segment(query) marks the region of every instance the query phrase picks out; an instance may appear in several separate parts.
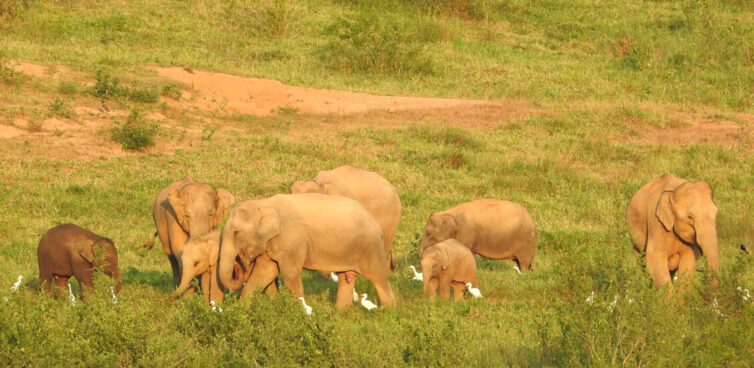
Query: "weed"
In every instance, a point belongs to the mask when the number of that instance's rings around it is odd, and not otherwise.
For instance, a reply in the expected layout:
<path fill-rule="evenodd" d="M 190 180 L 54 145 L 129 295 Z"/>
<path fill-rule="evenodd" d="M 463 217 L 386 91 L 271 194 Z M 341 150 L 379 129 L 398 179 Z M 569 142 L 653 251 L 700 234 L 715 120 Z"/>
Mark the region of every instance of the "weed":
<path fill-rule="evenodd" d="M 51 102 L 48 108 L 49 116 L 54 117 L 61 117 L 69 119 L 73 118 L 75 115 L 74 111 L 66 101 L 58 97 Z"/>
<path fill-rule="evenodd" d="M 298 113 L 298 108 L 294 107 L 290 107 L 280 106 L 277 109 L 277 111 L 282 115 L 294 115 Z"/>
<path fill-rule="evenodd" d="M 216 132 L 218 130 L 218 126 L 216 125 L 211 126 L 209 125 L 203 125 L 202 128 L 202 132 L 200 137 L 202 141 L 209 141 Z"/>
<path fill-rule="evenodd" d="M 144 114 L 140 109 L 134 107 L 126 122 L 117 127 L 112 129 L 112 139 L 117 142 L 122 144 L 123 149 L 132 150 L 142 150 L 154 144 L 154 137 L 157 132 L 159 127 L 157 124 L 146 121 Z"/>
<path fill-rule="evenodd" d="M 76 82 L 64 80 L 61 80 L 58 85 L 58 92 L 65 95 L 75 95 L 79 93 L 80 89 L 79 85 Z"/>
<path fill-rule="evenodd" d="M 92 92 L 95 97 L 106 98 L 112 99 L 121 95 L 123 90 L 120 83 L 120 79 L 101 69 L 96 72 L 95 78 L 96 82 Z"/>

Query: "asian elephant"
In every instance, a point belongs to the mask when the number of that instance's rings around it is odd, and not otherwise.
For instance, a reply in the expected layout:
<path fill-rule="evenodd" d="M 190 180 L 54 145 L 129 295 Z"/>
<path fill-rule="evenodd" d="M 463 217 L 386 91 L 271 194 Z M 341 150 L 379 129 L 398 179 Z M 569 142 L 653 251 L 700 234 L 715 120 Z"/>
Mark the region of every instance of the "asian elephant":
<path fill-rule="evenodd" d="M 198 183 L 190 176 L 186 176 L 183 180 L 171 183 L 158 193 L 153 206 L 153 218 L 155 222 L 156 231 L 150 242 L 145 245 L 148 249 L 152 248 L 155 237 L 159 236 L 164 251 L 167 255 L 172 266 L 174 286 L 178 285 L 181 280 L 181 265 L 180 258 L 187 240 L 193 237 L 204 235 L 210 232 L 222 221 L 234 202 L 234 198 L 231 193 L 224 189 L 216 189 L 208 184 Z"/>
<path fill-rule="evenodd" d="M 383 177 L 377 173 L 364 170 L 347 165 L 330 170 L 320 171 L 313 179 L 296 181 L 291 185 L 290 190 L 291 194 L 304 193 L 318 193 L 343 196 L 358 201 L 374 216 L 383 231 L 384 252 L 388 257 L 387 265 L 388 269 L 393 269 L 392 256 L 392 247 L 402 210 L 400 200 L 393 186 Z"/>
<path fill-rule="evenodd" d="M 466 283 L 471 283 L 474 288 L 478 287 L 475 257 L 467 246 L 454 239 L 448 239 L 423 249 L 421 256 L 421 263 L 425 295 L 435 296 L 439 283 L 439 297 L 449 299 L 451 286 L 453 290 L 453 298 L 457 300 L 462 299 Z"/>
<path fill-rule="evenodd" d="M 677 271 L 681 274 L 693 271 L 697 259 L 702 255 L 706 256 L 710 267 L 715 272 L 719 271 L 718 256 L 718 243 L 716 225 L 717 207 L 712 199 L 713 191 L 709 184 L 702 181 L 692 183 L 668 173 L 650 182 L 639 189 L 630 201 L 627 209 L 626 216 L 635 253 L 645 252 L 647 268 L 654 282 L 655 286 L 659 287 L 671 281 L 671 272 Z"/>
<path fill-rule="evenodd" d="M 182 264 L 182 275 L 181 282 L 174 294 L 176 297 L 180 296 L 190 287 L 191 283 L 195 277 L 200 277 L 200 284 L 206 300 L 208 304 L 213 300 L 218 303 L 222 303 L 224 298 L 223 290 L 220 288 L 219 281 L 217 277 L 217 264 L 219 249 L 220 231 L 216 230 L 198 237 L 193 237 L 184 245 L 184 249 L 180 260 Z M 236 290 L 241 288 L 244 280 L 249 276 L 250 272 L 245 275 L 238 262 L 234 262 L 234 275 L 232 283 L 225 287 Z"/>
<path fill-rule="evenodd" d="M 56 293 L 59 297 L 64 293 L 69 277 L 75 276 L 82 290 L 86 287 L 87 291 L 91 292 L 93 288 L 93 274 L 95 269 L 102 269 L 105 275 L 109 276 L 117 282 L 114 289 L 117 293 L 121 288 L 121 277 L 118 266 L 118 257 L 116 249 L 112 240 L 97 235 L 74 224 L 62 224 L 48 230 L 40 240 L 37 251 L 39 272 L 39 281 L 38 288 L 50 292 L 54 278 L 57 287 Z"/>
<path fill-rule="evenodd" d="M 312 193 L 302 194 L 278 195 L 265 199 L 243 201 L 234 207 L 222 232 L 221 239 L 218 274 L 222 284 L 232 283 L 233 260 L 240 252 L 245 268 L 249 268 L 250 262 L 255 262 L 251 276 L 242 290 L 242 297 L 257 288 L 269 285 L 280 275 L 284 285 L 297 297 L 303 297 L 304 293 L 301 275 L 303 269 L 338 273 L 340 277 L 336 301 L 337 306 L 351 305 L 356 273 L 373 282 L 383 306 L 395 306 L 395 298 L 387 278 L 386 261 L 380 226 L 369 212 L 358 202 L 345 197 Z"/>
<path fill-rule="evenodd" d="M 514 260 L 522 270 L 531 270 L 536 251 L 537 233 L 533 219 L 526 209 L 521 205 L 507 201 L 491 199 L 483 199 L 464 203 L 444 211 L 435 212 L 430 215 L 422 237 L 422 241 L 420 247 L 422 251 L 430 246 L 447 239 L 456 239 L 469 248 L 472 253 L 491 259 Z"/>

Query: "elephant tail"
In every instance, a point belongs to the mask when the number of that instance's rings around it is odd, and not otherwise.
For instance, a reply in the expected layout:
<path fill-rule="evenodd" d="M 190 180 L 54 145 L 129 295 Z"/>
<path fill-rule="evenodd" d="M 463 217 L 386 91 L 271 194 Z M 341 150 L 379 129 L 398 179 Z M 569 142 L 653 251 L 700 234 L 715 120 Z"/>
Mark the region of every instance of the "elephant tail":
<path fill-rule="evenodd" d="M 154 244 L 154 240 L 157 238 L 158 234 L 159 233 L 155 232 L 150 240 L 141 247 L 146 249 L 151 250 Z"/>

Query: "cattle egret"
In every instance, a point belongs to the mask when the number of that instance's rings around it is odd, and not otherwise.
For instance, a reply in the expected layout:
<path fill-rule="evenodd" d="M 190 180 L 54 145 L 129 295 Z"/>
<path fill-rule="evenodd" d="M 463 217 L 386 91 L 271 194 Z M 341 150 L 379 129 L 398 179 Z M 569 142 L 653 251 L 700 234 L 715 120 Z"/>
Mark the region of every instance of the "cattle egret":
<path fill-rule="evenodd" d="M 739 286 L 738 288 L 737 286 L 737 290 L 742 292 L 743 294 L 742 298 L 743 298 L 744 301 L 748 301 L 751 297 L 750 291 L 747 289 L 743 289 Z"/>
<path fill-rule="evenodd" d="M 354 287 L 354 289 L 352 291 L 353 298 L 353 302 L 358 302 L 359 300 L 359 296 L 357 292 Z"/>
<path fill-rule="evenodd" d="M 214 300 L 211 300 L 210 303 L 212 310 L 219 313 L 223 312 L 222 308 L 219 306 L 217 306 Z"/>
<path fill-rule="evenodd" d="M 592 291 L 590 295 L 586 300 L 587 303 L 592 304 L 594 303 L 594 291 Z"/>
<path fill-rule="evenodd" d="M 365 298 L 367 298 L 367 294 L 365 292 L 363 295 L 362 293 L 361 305 L 367 309 L 369 311 L 370 311 L 375 308 L 377 308 L 377 305 L 370 301 Z"/>
<path fill-rule="evenodd" d="M 111 287 L 112 300 L 113 304 L 117 304 L 118 301 L 114 291 L 113 287 Z"/>
<path fill-rule="evenodd" d="M 423 274 L 416 271 L 415 267 L 412 265 L 410 265 L 409 268 L 413 271 L 414 275 L 413 280 L 422 281 L 423 281 Z"/>
<path fill-rule="evenodd" d="M 22 275 L 19 275 L 18 278 L 17 282 L 16 282 L 11 286 L 10 291 L 13 292 L 17 291 L 22 281 L 23 277 Z"/>
<path fill-rule="evenodd" d="M 723 317 L 724 315 L 719 309 L 719 304 L 717 298 L 715 297 L 713 301 L 713 307 L 715 311 L 719 316 Z"/>
<path fill-rule="evenodd" d="M 476 298 L 482 298 L 482 295 L 479 289 L 477 288 L 473 288 L 471 283 L 469 281 L 466 285 L 468 289 L 469 292 Z"/>
<path fill-rule="evenodd" d="M 615 295 L 614 300 L 609 304 L 608 309 L 608 310 L 612 312 L 614 308 L 618 301 L 618 295 Z"/>
<path fill-rule="evenodd" d="M 337 282 L 339 281 L 339 277 L 333 272 L 330 273 L 330 278 L 333 282 Z"/>
<path fill-rule="evenodd" d="M 304 297 L 299 297 L 298 300 L 300 300 L 304 308 L 307 315 L 312 315 L 312 312 L 313 308 L 305 303 L 305 301 Z"/>
<path fill-rule="evenodd" d="M 72 294 L 72 289 L 70 283 L 67 284 L 69 292 L 69 297 L 71 305 L 75 306 L 76 304 L 76 299 L 73 293 Z"/>
<path fill-rule="evenodd" d="M 515 272 L 516 270 L 519 275 L 522 274 L 522 273 L 520 269 L 516 264 L 514 267 Z"/>

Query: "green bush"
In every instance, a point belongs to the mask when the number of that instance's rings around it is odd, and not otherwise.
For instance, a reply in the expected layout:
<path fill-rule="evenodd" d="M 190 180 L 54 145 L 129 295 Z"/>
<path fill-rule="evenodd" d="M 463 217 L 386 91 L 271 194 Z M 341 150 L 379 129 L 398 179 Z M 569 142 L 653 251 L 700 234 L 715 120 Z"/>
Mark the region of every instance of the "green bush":
<path fill-rule="evenodd" d="M 147 122 L 144 117 L 144 113 L 137 109 L 133 109 L 126 122 L 112 130 L 112 139 L 117 142 L 122 144 L 123 149 L 132 150 L 142 150 L 154 144 L 154 137 L 160 127 L 156 124 Z"/>
<path fill-rule="evenodd" d="M 420 74 L 436 74 L 434 63 L 425 51 L 424 42 L 436 40 L 439 36 L 431 27 L 422 27 L 392 14 L 371 10 L 362 12 L 353 17 L 342 17 L 326 28 L 325 32 L 330 38 L 326 45 L 320 49 L 320 58 L 329 66 L 334 69 L 373 73 Z"/>
<path fill-rule="evenodd" d="M 75 116 L 75 112 L 67 102 L 61 98 L 57 97 L 54 101 L 51 102 L 48 109 L 49 113 L 49 116 L 56 117 L 63 117 L 69 119 Z"/>
<path fill-rule="evenodd" d="M 96 71 L 95 78 L 96 82 L 92 89 L 92 94 L 96 97 L 112 99 L 124 99 L 132 102 L 141 103 L 157 103 L 162 95 L 176 100 L 181 97 L 181 89 L 177 84 L 161 82 L 154 83 L 138 81 L 133 81 L 128 85 L 122 84 L 120 79 L 103 70 Z"/>

